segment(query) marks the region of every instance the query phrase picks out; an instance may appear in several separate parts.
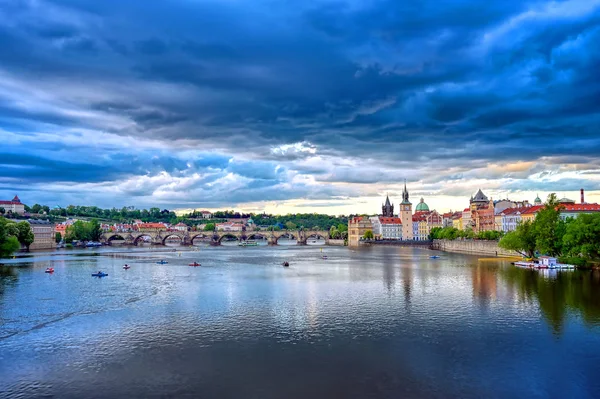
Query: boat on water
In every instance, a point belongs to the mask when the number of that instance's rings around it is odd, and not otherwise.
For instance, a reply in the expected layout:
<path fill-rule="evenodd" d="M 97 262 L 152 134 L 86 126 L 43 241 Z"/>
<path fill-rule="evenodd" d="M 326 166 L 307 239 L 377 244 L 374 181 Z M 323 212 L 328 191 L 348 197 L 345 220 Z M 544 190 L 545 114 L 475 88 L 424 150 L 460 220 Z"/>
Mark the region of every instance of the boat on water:
<path fill-rule="evenodd" d="M 201 264 L 197 262 L 192 262 L 194 263 L 190 263 L 189 266 L 195 266 L 193 267 L 201 266 Z"/>
<path fill-rule="evenodd" d="M 556 258 L 547 256 L 542 256 L 537 260 L 527 260 L 514 262 L 513 264 L 518 267 L 538 269 L 575 269 L 575 265 L 558 263 Z"/>
<path fill-rule="evenodd" d="M 441 257 L 437 255 L 433 255 L 428 258 L 433 259 L 438 259 Z"/>
<path fill-rule="evenodd" d="M 123 269 L 127 270 L 131 268 L 132 267 L 127 264 L 126 263 L 123 267 Z"/>
<path fill-rule="evenodd" d="M 246 247 L 251 246 L 258 246 L 258 243 L 256 241 L 252 240 L 245 240 L 247 241 L 243 241 L 239 243 L 238 242 L 238 246 Z"/>
<path fill-rule="evenodd" d="M 282 266 L 287 267 L 289 267 L 289 262 L 285 261 L 282 263 Z"/>
<path fill-rule="evenodd" d="M 161 261 L 157 261 L 156 264 L 162 264 L 160 265 L 164 264 L 168 264 L 168 262 L 164 260 L 159 260 Z"/>
<path fill-rule="evenodd" d="M 86 247 L 100 247 L 104 244 L 97 242 L 88 242 L 86 245 Z"/>
<path fill-rule="evenodd" d="M 100 271 L 96 273 L 92 273 L 92 276 L 95 277 L 103 277 L 108 276 L 108 274 Z"/>
<path fill-rule="evenodd" d="M 45 273 L 54 273 L 54 268 L 47 268 L 45 271 Z"/>

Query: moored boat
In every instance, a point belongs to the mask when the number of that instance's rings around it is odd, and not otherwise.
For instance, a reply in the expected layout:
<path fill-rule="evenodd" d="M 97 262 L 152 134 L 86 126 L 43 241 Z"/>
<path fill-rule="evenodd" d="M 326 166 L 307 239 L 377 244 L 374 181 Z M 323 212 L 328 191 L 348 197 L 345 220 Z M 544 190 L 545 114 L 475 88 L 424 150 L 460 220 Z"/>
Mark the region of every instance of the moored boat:
<path fill-rule="evenodd" d="M 575 265 L 558 263 L 555 258 L 546 256 L 542 256 L 537 260 L 532 261 L 528 260 L 522 261 L 518 261 L 513 263 L 515 266 L 527 268 L 544 269 L 575 269 Z"/>
<path fill-rule="evenodd" d="M 256 241 L 252 240 L 245 240 L 247 241 L 243 241 L 239 243 L 238 242 L 238 246 L 246 247 L 251 246 L 258 246 L 258 243 Z"/>

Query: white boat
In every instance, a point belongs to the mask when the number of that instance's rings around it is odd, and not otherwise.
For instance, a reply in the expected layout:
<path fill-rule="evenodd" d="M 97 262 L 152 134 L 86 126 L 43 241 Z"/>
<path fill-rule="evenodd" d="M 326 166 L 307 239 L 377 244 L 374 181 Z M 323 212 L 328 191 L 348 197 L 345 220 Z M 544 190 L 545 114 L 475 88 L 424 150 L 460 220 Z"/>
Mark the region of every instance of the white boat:
<path fill-rule="evenodd" d="M 556 262 L 556 258 L 545 256 L 541 256 L 538 261 L 520 261 L 514 262 L 514 265 L 519 267 L 541 269 L 575 269 L 575 266 L 570 264 L 564 264 Z"/>

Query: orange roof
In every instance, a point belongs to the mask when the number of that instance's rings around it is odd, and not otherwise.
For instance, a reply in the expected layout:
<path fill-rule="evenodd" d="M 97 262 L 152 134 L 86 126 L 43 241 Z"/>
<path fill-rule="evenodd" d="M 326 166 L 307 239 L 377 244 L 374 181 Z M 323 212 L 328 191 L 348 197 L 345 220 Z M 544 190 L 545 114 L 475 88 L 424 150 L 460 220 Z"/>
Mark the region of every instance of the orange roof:
<path fill-rule="evenodd" d="M 470 210 L 470 208 L 466 208 L 462 211 L 465 212 L 466 212 Z"/>

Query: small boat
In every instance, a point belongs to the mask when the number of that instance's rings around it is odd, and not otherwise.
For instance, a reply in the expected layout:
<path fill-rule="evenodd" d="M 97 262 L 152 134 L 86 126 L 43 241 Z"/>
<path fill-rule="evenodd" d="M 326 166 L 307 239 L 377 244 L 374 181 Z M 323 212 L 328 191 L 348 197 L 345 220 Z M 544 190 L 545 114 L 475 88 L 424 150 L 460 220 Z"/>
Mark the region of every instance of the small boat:
<path fill-rule="evenodd" d="M 157 261 L 156 264 L 162 264 L 160 265 L 164 264 L 168 264 L 168 262 L 164 260 L 159 260 L 161 261 Z"/>
<path fill-rule="evenodd" d="M 238 242 L 238 246 L 246 247 L 251 246 L 258 246 L 258 243 L 256 241 L 252 240 L 246 240 L 248 241 L 243 241 L 239 243 Z"/>
<path fill-rule="evenodd" d="M 289 267 L 289 262 L 286 261 L 282 263 L 282 266 L 287 267 Z"/>
<path fill-rule="evenodd" d="M 108 274 L 100 271 L 96 273 L 92 273 L 92 276 L 95 277 L 103 277 L 108 276 Z"/>
<path fill-rule="evenodd" d="M 323 259 L 328 259 L 327 255 L 323 255 L 322 258 Z"/>
<path fill-rule="evenodd" d="M 438 259 L 441 257 L 437 255 L 433 255 L 428 258 L 433 259 Z"/>
<path fill-rule="evenodd" d="M 123 269 L 127 270 L 131 268 L 128 264 L 125 264 L 123 267 Z"/>
<path fill-rule="evenodd" d="M 195 266 L 193 267 L 201 266 L 201 264 L 197 262 L 192 262 L 194 263 L 190 263 L 189 266 Z"/>
<path fill-rule="evenodd" d="M 54 273 L 54 268 L 47 268 L 45 271 L 45 273 Z"/>

